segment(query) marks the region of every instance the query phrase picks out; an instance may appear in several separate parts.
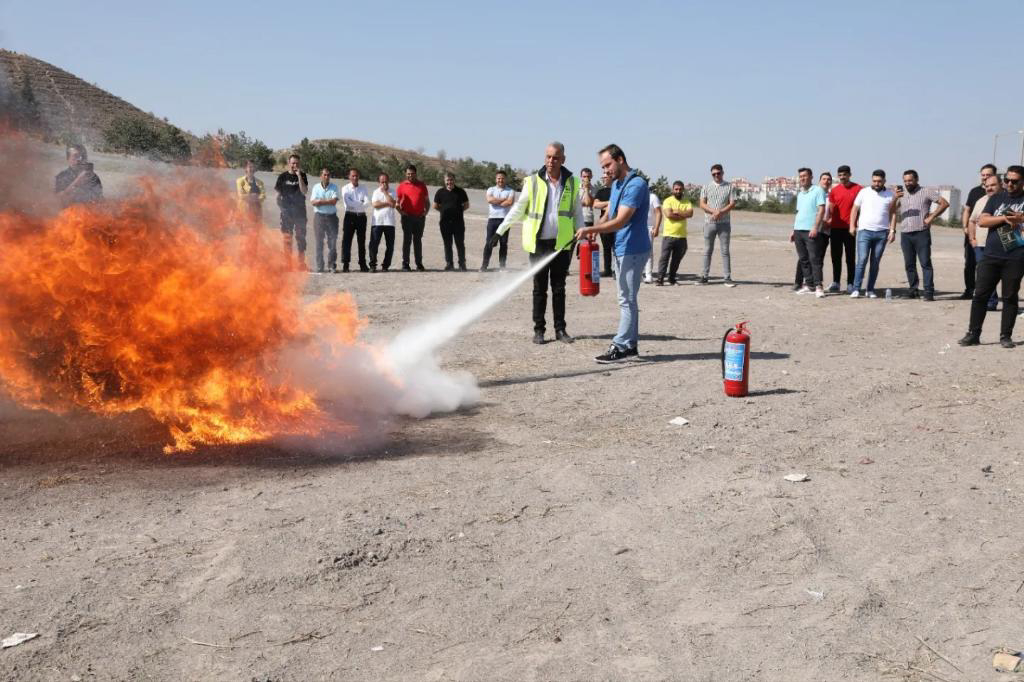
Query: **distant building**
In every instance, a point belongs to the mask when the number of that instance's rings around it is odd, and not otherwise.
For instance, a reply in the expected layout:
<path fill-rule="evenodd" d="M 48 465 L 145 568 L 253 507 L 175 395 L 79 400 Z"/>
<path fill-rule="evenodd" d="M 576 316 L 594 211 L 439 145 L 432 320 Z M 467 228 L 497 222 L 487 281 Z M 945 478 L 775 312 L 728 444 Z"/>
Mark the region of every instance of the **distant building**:
<path fill-rule="evenodd" d="M 942 217 L 944 220 L 949 221 L 955 219 L 959 221 L 962 209 L 961 200 L 961 192 L 959 188 L 951 185 L 940 185 L 935 188 L 941 197 L 945 199 L 949 204 L 949 208 Z"/>

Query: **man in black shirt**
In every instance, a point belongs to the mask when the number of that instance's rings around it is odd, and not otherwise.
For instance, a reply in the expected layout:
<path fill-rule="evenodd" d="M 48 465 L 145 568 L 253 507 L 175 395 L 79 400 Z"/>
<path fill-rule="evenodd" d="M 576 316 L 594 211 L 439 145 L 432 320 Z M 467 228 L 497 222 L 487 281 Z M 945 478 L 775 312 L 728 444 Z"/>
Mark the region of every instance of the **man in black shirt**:
<path fill-rule="evenodd" d="M 464 213 L 469 207 L 469 200 L 467 194 L 462 188 L 455 185 L 455 176 L 451 173 L 446 173 L 444 180 L 445 185 L 436 191 L 433 205 L 434 209 L 440 213 L 440 228 L 443 241 L 446 266 L 445 271 L 454 271 L 452 243 L 453 239 L 458 252 L 459 270 L 466 271 L 465 248 L 465 232 Z"/>
<path fill-rule="evenodd" d="M 989 199 L 978 222 L 980 226 L 989 229 L 982 258 L 978 263 L 974 297 L 972 301 L 968 333 L 958 342 L 963 346 L 978 345 L 987 307 L 988 299 L 1000 281 L 1003 304 L 1000 337 L 1000 344 L 1005 348 L 1013 348 L 1012 333 L 1018 312 L 1018 294 L 1024 272 L 1024 236 L 1021 231 L 1024 220 L 1024 166 L 1015 165 L 1009 167 L 1004 177 L 1005 190 L 996 194 Z"/>
<path fill-rule="evenodd" d="M 291 259 L 293 234 L 298 256 L 298 267 L 301 271 L 306 269 L 305 257 L 307 220 L 306 209 L 306 197 L 308 189 L 307 175 L 299 168 L 300 157 L 293 153 L 288 160 L 288 170 L 280 174 L 276 182 L 277 202 L 280 209 L 280 228 L 283 235 L 286 258 Z"/>
<path fill-rule="evenodd" d="M 597 223 L 603 222 L 610 199 L 612 178 L 605 172 L 602 178 L 602 186 L 594 194 L 593 208 L 601 210 Z M 613 277 L 612 267 L 614 250 L 615 236 L 614 232 L 600 233 L 601 247 L 603 254 L 603 266 L 602 277 Z"/>
<path fill-rule="evenodd" d="M 986 193 L 984 187 L 987 178 L 997 174 L 997 168 L 992 164 L 986 164 L 979 169 L 981 177 L 979 186 L 972 188 L 967 197 L 962 213 L 961 221 L 965 236 L 964 241 L 964 275 L 965 289 L 959 299 L 966 300 L 973 298 L 975 286 L 975 276 L 977 263 L 974 248 L 970 243 L 967 233 L 969 220 L 977 201 L 985 197 Z"/>
<path fill-rule="evenodd" d="M 55 191 L 62 208 L 79 203 L 95 203 L 101 201 L 103 197 L 101 181 L 93 169 L 93 164 L 88 162 L 86 149 L 81 144 L 71 144 L 66 149 L 66 156 L 69 166 L 55 177 Z"/>

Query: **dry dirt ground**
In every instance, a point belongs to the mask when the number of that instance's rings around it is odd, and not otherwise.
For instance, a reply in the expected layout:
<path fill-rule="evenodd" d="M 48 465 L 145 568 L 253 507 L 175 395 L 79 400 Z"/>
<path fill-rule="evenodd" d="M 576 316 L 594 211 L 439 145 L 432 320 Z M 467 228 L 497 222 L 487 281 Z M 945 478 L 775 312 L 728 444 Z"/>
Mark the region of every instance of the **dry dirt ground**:
<path fill-rule="evenodd" d="M 736 218 L 732 266 L 740 286 L 642 288 L 641 361 L 609 367 L 594 365 L 618 319 L 609 290 L 592 299 L 570 295 L 567 320 L 577 343 L 532 345 L 528 284 L 442 351 L 443 366 L 473 372 L 483 392 L 476 407 L 423 420 L 392 419 L 371 444 L 338 441 L 313 454 L 281 446 L 210 447 L 189 455 L 161 455 L 162 435 L 141 417 L 109 422 L 6 410 L 0 422 L 0 635 L 38 631 L 39 638 L 0 652 L 0 678 L 7 680 L 947 680 L 1009 680 L 990 666 L 994 646 L 1024 647 L 1021 472 L 1020 353 L 997 346 L 997 319 L 989 319 L 980 348 L 958 348 L 969 306 L 955 298 L 962 286 L 960 239 L 952 231 L 938 235 L 935 259 L 940 295 L 935 303 L 796 296 L 788 291 L 794 260 L 785 219 L 745 214 Z M 428 272 L 313 276 L 307 291 L 350 289 L 378 340 L 494 281 L 494 274 L 439 272 L 441 242 L 433 220 L 426 241 Z M 752 395 L 745 400 L 723 397 L 718 351 L 723 331 L 739 319 L 752 321 Z M 904 286 L 899 249 L 890 247 L 884 259 L 880 288 Z M 475 206 L 469 229 L 470 265 L 478 265 L 483 220 Z M 686 274 L 696 270 L 702 246 L 697 238 L 682 263 Z M 803 484 L 783 480 L 794 471 L 810 475 Z M 512 248 L 514 268 L 526 263 L 520 248 Z"/>

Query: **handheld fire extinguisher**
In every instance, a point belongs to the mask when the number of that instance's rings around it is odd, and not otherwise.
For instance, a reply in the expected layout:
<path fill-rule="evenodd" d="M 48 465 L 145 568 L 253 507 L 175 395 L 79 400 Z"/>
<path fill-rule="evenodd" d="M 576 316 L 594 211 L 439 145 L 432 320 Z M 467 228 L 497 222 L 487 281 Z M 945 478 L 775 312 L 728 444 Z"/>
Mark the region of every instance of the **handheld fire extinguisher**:
<path fill-rule="evenodd" d="M 745 321 L 728 330 L 723 337 L 721 355 L 723 380 L 725 394 L 730 397 L 744 397 L 748 395 L 750 346 L 751 338 L 746 326 L 749 323 Z"/>
<path fill-rule="evenodd" d="M 584 296 L 596 296 L 600 290 L 600 247 L 596 241 L 588 238 L 580 241 L 578 252 L 580 263 L 580 293 Z"/>

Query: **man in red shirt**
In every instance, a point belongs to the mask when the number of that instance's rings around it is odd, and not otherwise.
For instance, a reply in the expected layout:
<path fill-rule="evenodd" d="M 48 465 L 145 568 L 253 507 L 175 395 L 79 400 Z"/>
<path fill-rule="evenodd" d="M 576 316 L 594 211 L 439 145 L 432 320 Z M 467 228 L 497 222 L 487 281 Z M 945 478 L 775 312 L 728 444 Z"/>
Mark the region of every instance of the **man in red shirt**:
<path fill-rule="evenodd" d="M 850 219 L 854 201 L 863 187 L 851 181 L 851 168 L 847 165 L 840 165 L 837 170 L 838 182 L 829 192 L 829 202 L 832 206 L 830 225 L 830 242 L 833 272 L 833 281 L 827 292 L 835 293 L 840 291 L 840 277 L 842 270 L 843 252 L 845 248 L 847 275 L 847 294 L 853 290 L 853 281 L 855 270 L 855 257 L 856 251 L 855 238 L 850 229 Z"/>
<path fill-rule="evenodd" d="M 397 203 L 397 208 L 401 216 L 401 226 L 403 234 L 402 261 L 402 271 L 410 271 L 409 250 L 411 241 L 413 245 L 417 271 L 425 271 L 422 259 L 422 239 L 425 223 L 425 217 L 429 209 L 428 187 L 417 179 L 417 170 L 414 164 L 409 164 L 406 168 L 404 181 L 399 184 L 396 191 Z"/>

